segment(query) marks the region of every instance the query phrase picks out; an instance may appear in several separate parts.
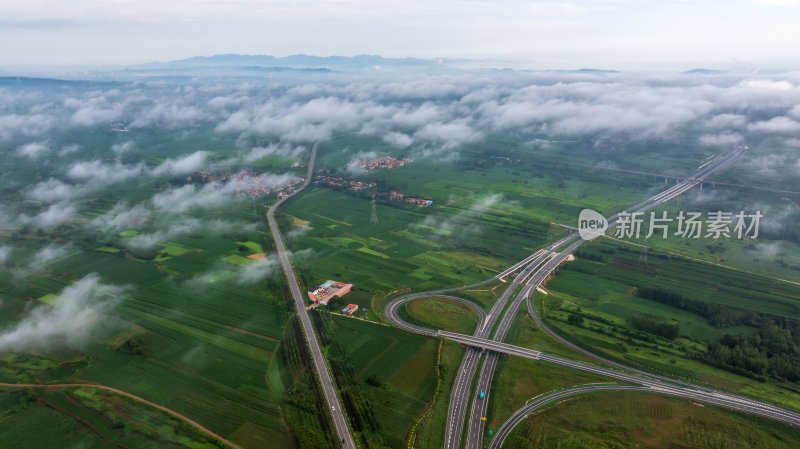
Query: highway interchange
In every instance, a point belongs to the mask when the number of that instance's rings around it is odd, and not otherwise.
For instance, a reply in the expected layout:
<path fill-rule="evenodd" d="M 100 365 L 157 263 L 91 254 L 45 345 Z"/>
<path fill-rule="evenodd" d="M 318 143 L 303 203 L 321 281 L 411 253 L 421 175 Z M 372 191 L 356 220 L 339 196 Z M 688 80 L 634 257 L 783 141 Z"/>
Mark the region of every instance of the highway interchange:
<path fill-rule="evenodd" d="M 584 242 L 575 232 L 542 250 L 538 251 L 496 276 L 502 279 L 518 272 L 473 336 L 437 331 L 436 336 L 456 341 L 468 347 L 451 393 L 449 413 L 444 444 L 447 449 L 460 449 L 464 420 L 468 422 L 466 444 L 467 449 L 476 449 L 483 446 L 485 417 L 492 380 L 499 353 L 531 358 L 597 374 L 640 385 L 641 389 L 663 394 L 691 399 L 773 418 L 795 425 L 800 425 L 800 414 L 763 403 L 701 387 L 685 382 L 654 375 L 607 360 L 569 342 L 546 326 L 534 309 L 531 300 L 534 291 Z M 522 301 L 526 301 L 531 315 L 544 330 L 569 346 L 617 369 L 611 369 L 500 343 L 505 337 Z M 628 212 L 643 212 L 668 201 L 699 185 L 708 177 L 719 173 L 731 165 L 747 148 L 743 146 L 739 146 L 701 166 L 693 176 L 631 207 Z M 401 320 L 394 303 L 424 297 L 424 292 L 392 300 L 386 307 L 386 318 L 397 326 Z M 491 339 L 486 338 L 511 297 L 524 284 L 506 311 Z M 487 354 L 474 390 L 470 391 L 483 349 Z M 505 424 L 507 430 L 529 413 L 521 410 L 510 419 L 515 421 Z M 608 218 L 610 228 L 618 223 L 619 214 Z M 590 385 L 585 391 L 609 388 Z M 466 408 L 471 399 L 473 406 L 467 417 Z M 479 392 L 484 392 L 484 397 L 477 400 Z M 426 329 L 425 335 L 431 335 L 432 329 Z M 492 447 L 500 447 L 498 443 L 493 440 Z M 579 394 L 583 389 L 570 394 Z M 553 251 L 562 248 L 558 253 Z"/>
<path fill-rule="evenodd" d="M 492 279 L 469 286 L 408 294 L 394 299 L 385 306 L 384 315 L 395 326 L 408 332 L 452 340 L 467 347 L 451 391 L 444 442 L 446 449 L 459 449 L 467 422 L 466 449 L 477 449 L 483 447 L 485 431 L 484 427 L 490 389 L 500 354 L 524 357 L 612 378 L 632 385 L 592 384 L 552 392 L 535 399 L 513 414 L 500 428 L 490 443 L 490 448 L 499 448 L 514 426 L 534 411 L 550 403 L 575 395 L 606 391 L 634 390 L 684 398 L 763 416 L 800 426 L 800 413 L 746 398 L 637 370 L 603 358 L 571 343 L 546 326 L 536 312 L 531 301 L 534 292 L 561 264 L 585 242 L 574 232 L 545 248 L 539 250 L 496 276 L 501 279 L 515 276 L 487 314 L 475 303 L 447 293 L 489 283 Z M 345 413 L 340 403 L 335 382 L 330 374 L 305 307 L 305 302 L 274 216 L 278 207 L 309 184 L 312 178 L 317 145 L 313 145 L 307 175 L 303 185 L 289 196 L 275 203 L 268 211 L 267 217 L 282 267 L 288 281 L 306 340 L 310 348 L 314 364 L 339 437 L 344 448 L 356 448 Z M 414 300 L 437 297 L 459 302 L 466 305 L 478 314 L 479 320 L 473 336 L 427 328 L 406 322 L 399 315 L 402 305 Z M 613 368 L 583 362 L 503 343 L 522 302 L 526 302 L 530 314 L 543 330 L 561 342 Z M 630 208 L 628 212 L 643 212 L 677 197 L 730 166 L 748 148 L 740 146 L 702 165 L 694 175 Z M 609 229 L 618 223 L 619 214 L 608 217 Z M 480 391 L 485 397 L 476 400 Z"/>

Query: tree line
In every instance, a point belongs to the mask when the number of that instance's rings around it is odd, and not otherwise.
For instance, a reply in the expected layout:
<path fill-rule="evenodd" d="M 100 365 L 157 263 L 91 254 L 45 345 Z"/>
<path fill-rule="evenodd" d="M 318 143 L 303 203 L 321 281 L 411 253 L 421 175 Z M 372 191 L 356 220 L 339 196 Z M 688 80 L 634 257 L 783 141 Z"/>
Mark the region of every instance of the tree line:
<path fill-rule="evenodd" d="M 707 343 L 706 350 L 698 356 L 701 360 L 724 369 L 761 380 L 765 380 L 770 377 L 778 380 L 794 382 L 800 381 L 800 321 L 732 307 L 686 298 L 680 293 L 658 288 L 640 287 L 637 292 L 638 296 L 700 315 L 711 325 L 718 328 L 742 325 L 755 329 L 750 333 L 744 332 L 736 334 L 727 333 L 713 341 Z M 648 326 L 652 324 L 641 320 L 640 325 Z M 654 333 L 664 330 L 653 326 Z"/>

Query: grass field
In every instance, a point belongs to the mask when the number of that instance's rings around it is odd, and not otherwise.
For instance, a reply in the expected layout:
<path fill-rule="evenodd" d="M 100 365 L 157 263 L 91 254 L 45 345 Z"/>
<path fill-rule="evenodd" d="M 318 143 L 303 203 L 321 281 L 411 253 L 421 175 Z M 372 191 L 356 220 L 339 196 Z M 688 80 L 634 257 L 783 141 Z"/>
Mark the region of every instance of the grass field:
<path fill-rule="evenodd" d="M 444 342 L 440 364 L 440 373 L 441 377 L 440 392 L 437 400 L 434 404 L 430 414 L 424 417 L 417 429 L 414 441 L 414 447 L 421 449 L 440 449 L 443 445 L 450 394 L 454 380 L 464 354 L 464 347 L 452 342 Z"/>
<path fill-rule="evenodd" d="M 697 359 L 709 343 L 726 333 L 753 334 L 755 329 L 742 325 L 712 326 L 703 316 L 637 296 L 636 288 L 657 287 L 679 292 L 690 299 L 740 310 L 796 319 L 800 305 L 800 287 L 755 274 L 733 270 L 655 252 L 650 252 L 647 265 L 639 262 L 639 251 L 607 242 L 599 242 L 592 245 L 582 254 L 603 260 L 593 260 L 584 257 L 568 264 L 547 286 L 550 295 L 537 294 L 537 300 L 549 322 L 564 335 L 596 352 L 654 371 L 716 385 L 800 409 L 799 388 L 792 383 L 762 382 L 713 367 Z M 674 339 L 638 334 L 630 330 L 628 320 L 638 314 L 654 315 L 679 327 L 679 337 Z M 579 315 L 584 320 L 580 326 L 569 321 L 569 315 Z"/>
<path fill-rule="evenodd" d="M 503 356 L 499 362 L 490 397 L 489 411 L 487 413 L 487 430 L 495 429 L 528 401 L 538 395 L 558 389 L 582 384 L 609 381 L 600 377 L 528 359 Z"/>
<path fill-rule="evenodd" d="M 395 448 L 403 447 L 409 429 L 423 412 L 433 397 L 437 380 L 435 367 L 437 344 L 435 340 L 406 333 L 393 328 L 347 317 L 333 316 L 331 332 L 326 337 L 335 348 L 331 361 L 339 375 L 338 380 L 358 410 L 358 402 L 363 401 L 367 411 L 355 412 L 350 414 L 365 413 L 365 423 L 360 430 L 370 447 L 383 445 Z"/>
<path fill-rule="evenodd" d="M 454 332 L 469 334 L 473 333 L 478 323 L 478 316 L 472 309 L 460 303 L 442 298 L 421 298 L 406 304 L 401 313 L 408 317 L 410 322 L 436 329 L 442 329 Z"/>
<path fill-rule="evenodd" d="M 614 393 L 578 397 L 548 407 L 525 420 L 516 428 L 503 447 L 510 449 L 581 449 L 585 448 L 608 449 L 648 448 L 657 449 L 688 448 L 727 449 L 794 449 L 800 439 L 800 430 L 759 418 L 755 418 L 681 400 L 634 393 Z"/>
<path fill-rule="evenodd" d="M 3 404 L 0 420 L 6 430 L 0 436 L 0 445 L 4 447 L 27 448 L 70 447 L 99 448 L 114 447 L 150 447 L 154 444 L 164 448 L 208 449 L 227 448 L 231 446 L 209 436 L 181 420 L 132 399 L 89 387 L 41 390 L 6 390 L 0 399 Z M 43 419 L 52 424 L 41 428 L 35 427 Z M 280 434 L 273 432 L 273 437 L 281 438 Z"/>
<path fill-rule="evenodd" d="M 95 382 L 129 392 L 185 415 L 243 447 L 262 447 L 264 441 L 280 442 L 280 447 L 293 448 L 294 438 L 286 422 L 281 403 L 285 390 L 292 384 L 279 353 L 289 312 L 287 303 L 265 284 L 239 285 L 233 277 L 239 265 L 219 270 L 226 258 L 242 264 L 254 262 L 237 253 L 238 242 L 248 243 L 247 248 L 259 248 L 263 234 L 250 232 L 243 235 L 222 236 L 197 233 L 178 237 L 160 246 L 155 257 L 149 260 L 132 257 L 115 242 L 97 250 L 75 251 L 49 264 L 46 270 L 22 282 L 15 280 L 3 286 L 3 311 L 25 310 L 32 301 L 53 302 L 64 287 L 87 273 L 97 273 L 104 282 L 128 286 L 124 298 L 104 328 L 88 345 L 75 352 L 59 352 L 39 355 L 11 354 L 0 365 L 0 378 L 7 382 L 53 383 L 60 382 Z M 44 422 L 57 411 L 47 410 L 25 412 L 41 417 Z M 0 324 L 15 322 L 16 313 L 3 313 Z M 202 273 L 211 273 L 204 284 L 192 280 Z M 31 240 L 16 243 L 34 248 L 39 243 Z M 7 433 L 5 447 L 18 447 Z M 137 413 L 130 413 L 131 423 L 136 422 Z M 236 206 L 227 213 L 239 214 Z"/>

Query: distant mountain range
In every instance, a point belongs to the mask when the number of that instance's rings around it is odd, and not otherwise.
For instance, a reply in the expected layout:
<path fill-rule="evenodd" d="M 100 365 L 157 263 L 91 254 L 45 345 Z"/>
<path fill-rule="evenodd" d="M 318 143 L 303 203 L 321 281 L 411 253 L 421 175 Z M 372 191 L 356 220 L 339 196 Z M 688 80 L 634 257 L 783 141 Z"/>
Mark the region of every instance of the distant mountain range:
<path fill-rule="evenodd" d="M 193 70 L 208 70 L 219 71 L 223 69 L 229 69 L 244 70 L 253 72 L 262 71 L 309 71 L 322 72 L 327 71 L 412 70 L 429 69 L 446 66 L 445 60 L 430 60 L 414 58 L 387 58 L 375 55 L 341 56 L 316 56 L 301 54 L 282 57 L 267 55 L 220 54 L 211 56 L 197 56 L 185 59 L 172 61 L 147 63 L 134 66 L 127 69 L 134 71 L 156 71 L 163 72 Z M 446 61 L 455 64 L 457 60 Z"/>
<path fill-rule="evenodd" d="M 487 61 L 455 59 L 390 58 L 377 55 L 335 56 L 318 56 L 302 54 L 281 57 L 266 55 L 221 54 L 210 56 L 197 56 L 179 60 L 148 63 L 127 67 L 125 71 L 132 74 L 149 75 L 182 76 L 203 75 L 222 76 L 226 75 L 261 76 L 268 73 L 277 74 L 322 74 L 330 72 L 415 72 L 436 73 L 467 70 L 489 70 L 516 71 L 509 68 L 498 68 L 502 63 Z M 543 70 L 549 72 L 601 75 L 619 73 L 614 70 L 606 70 L 587 68 L 574 70 Z"/>
<path fill-rule="evenodd" d="M 719 74 L 726 73 L 725 71 L 721 70 L 702 68 L 696 68 L 682 72 L 684 74 L 697 74 L 714 75 Z"/>
<path fill-rule="evenodd" d="M 619 74 L 617 70 L 590 68 L 566 69 L 560 70 L 507 68 L 507 62 L 485 60 L 451 59 L 393 58 L 376 55 L 334 56 L 319 56 L 300 54 L 285 56 L 229 54 L 219 54 L 210 56 L 197 56 L 178 60 L 146 63 L 137 65 L 90 68 L 81 71 L 80 76 L 95 79 L 119 79 L 147 77 L 173 78 L 177 79 L 197 76 L 224 77 L 285 77 L 296 78 L 334 75 L 338 73 L 446 73 L 470 71 L 497 73 L 508 72 L 533 72 L 601 76 Z M 43 74 L 56 78 L 75 78 L 75 74 L 53 76 L 51 72 L 31 71 L 0 73 L 0 76 L 15 74 L 37 77 Z M 680 73 L 689 75 L 716 75 L 730 72 L 699 67 Z"/>

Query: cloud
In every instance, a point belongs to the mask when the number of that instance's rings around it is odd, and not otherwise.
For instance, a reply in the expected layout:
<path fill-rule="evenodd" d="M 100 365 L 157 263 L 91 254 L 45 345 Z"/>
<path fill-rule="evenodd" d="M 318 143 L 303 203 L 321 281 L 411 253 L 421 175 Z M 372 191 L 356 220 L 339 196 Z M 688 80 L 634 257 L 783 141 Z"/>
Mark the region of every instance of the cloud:
<path fill-rule="evenodd" d="M 198 151 L 176 159 L 167 159 L 155 168 L 152 172 L 154 176 L 178 176 L 188 174 L 197 171 L 203 167 L 208 157 L 208 152 L 204 151 Z"/>
<path fill-rule="evenodd" d="M 13 248 L 11 246 L 7 245 L 0 245 L 0 268 L 5 267 L 6 264 L 10 257 Z"/>
<path fill-rule="evenodd" d="M 781 255 L 782 251 L 782 246 L 780 242 L 772 242 L 770 243 L 759 243 L 755 244 L 755 248 L 753 252 L 758 259 L 762 259 L 770 261 L 774 261 Z"/>
<path fill-rule="evenodd" d="M 800 120 L 800 104 L 797 105 L 796 105 L 789 111 L 788 115 L 789 115 L 794 118 Z"/>
<path fill-rule="evenodd" d="M 474 203 L 467 209 L 463 210 L 452 216 L 441 219 L 431 216 L 426 217 L 421 224 L 434 229 L 434 236 L 445 236 L 455 238 L 459 238 L 467 234 L 475 234 L 480 232 L 480 226 L 475 223 L 474 219 L 489 210 L 493 205 L 502 200 L 503 196 L 500 194 L 491 194 L 483 197 Z"/>
<path fill-rule="evenodd" d="M 267 103 L 244 108 L 232 114 L 215 128 L 220 132 L 241 131 L 262 134 L 279 134 L 282 140 L 290 142 L 315 141 L 324 141 L 329 139 L 333 131 L 355 129 L 365 118 L 374 104 L 359 104 L 343 99 L 332 97 L 323 97 L 300 103 L 273 100 Z"/>
<path fill-rule="evenodd" d="M 243 157 L 244 161 L 248 163 L 252 163 L 271 155 L 287 156 L 294 159 L 298 158 L 304 152 L 306 148 L 302 146 L 293 146 L 286 144 L 274 144 L 264 147 L 255 147 L 249 150 Z"/>
<path fill-rule="evenodd" d="M 753 79 L 740 82 L 739 86 L 745 88 L 778 91 L 786 91 L 791 90 L 794 86 L 792 83 L 786 80 L 757 79 Z"/>
<path fill-rule="evenodd" d="M 207 232 L 217 234 L 240 231 L 251 231 L 256 228 L 254 223 L 241 223 L 224 220 L 203 220 L 186 216 L 181 216 L 177 218 L 173 216 L 170 220 L 163 220 L 156 223 L 159 228 L 151 232 L 144 232 L 132 237 L 124 238 L 123 243 L 126 247 L 136 249 L 151 249 L 163 242 L 173 239 L 178 236 L 198 232 Z"/>
<path fill-rule="evenodd" d="M 71 117 L 72 122 L 80 126 L 88 127 L 111 122 L 121 117 L 127 105 L 127 101 L 117 101 L 110 99 L 105 95 L 101 95 L 85 99 L 67 98 L 63 102 L 65 107 L 74 111 Z"/>
<path fill-rule="evenodd" d="M 698 141 L 701 145 L 711 147 L 729 147 L 744 142 L 744 138 L 741 134 L 733 132 L 724 132 L 716 134 L 707 134 L 701 135 L 698 139 Z"/>
<path fill-rule="evenodd" d="M 159 210 L 168 213 L 186 213 L 193 209 L 207 209 L 220 207 L 229 201 L 230 196 L 221 183 L 210 183 L 200 187 L 190 184 L 178 188 L 174 188 L 163 191 L 156 194 L 151 198 L 151 202 L 154 207 Z"/>
<path fill-rule="evenodd" d="M 452 115 L 447 110 L 436 105 L 430 102 L 426 102 L 415 108 L 403 109 L 394 114 L 390 119 L 396 124 L 405 127 L 419 127 L 429 123 L 446 120 Z"/>
<path fill-rule="evenodd" d="M 800 134 L 800 122 L 794 120 L 787 117 L 779 116 L 781 117 L 775 117 L 769 120 L 756 122 L 750 125 L 749 128 L 751 131 L 775 134 Z"/>
<path fill-rule="evenodd" d="M 47 142 L 34 142 L 23 145 L 17 148 L 17 155 L 33 160 L 37 159 L 41 156 L 47 153 L 50 149 Z"/>
<path fill-rule="evenodd" d="M 737 114 L 723 113 L 724 114 L 719 114 L 712 117 L 705 122 L 705 127 L 712 129 L 728 129 L 732 128 L 741 129 L 747 124 L 747 117 L 742 115 Z"/>
<path fill-rule="evenodd" d="M 288 240 L 295 240 L 301 237 L 307 233 L 311 230 L 311 226 L 295 226 L 288 231 L 285 235 Z"/>
<path fill-rule="evenodd" d="M 109 322 L 108 314 L 121 302 L 125 289 L 120 287 L 101 283 L 99 276 L 90 274 L 66 287 L 58 294 L 58 298 L 53 305 L 43 304 L 36 307 L 18 323 L 0 333 L 0 352 L 44 352 L 67 347 L 81 346 L 98 337 L 106 330 Z"/>
<path fill-rule="evenodd" d="M 119 202 L 110 210 L 94 219 L 88 223 L 91 228 L 101 228 L 113 233 L 117 233 L 124 230 L 140 227 L 150 220 L 151 212 L 150 210 L 141 205 L 136 205 L 131 207 L 125 202 Z"/>
<path fill-rule="evenodd" d="M 279 265 L 277 257 L 273 255 L 263 258 L 242 267 L 241 267 L 237 276 L 237 282 L 241 284 L 247 285 L 255 283 L 271 275 Z"/>
<path fill-rule="evenodd" d="M 415 138 L 439 143 L 443 143 L 445 148 L 454 148 L 463 144 L 478 141 L 481 137 L 481 133 L 475 130 L 465 122 L 456 122 L 444 123 L 439 122 L 428 124 L 424 126 L 414 134 Z"/>
<path fill-rule="evenodd" d="M 81 146 L 77 144 L 70 144 L 64 146 L 59 150 L 58 155 L 63 157 L 72 154 L 76 153 L 81 150 Z"/>
<path fill-rule="evenodd" d="M 400 148 L 406 148 L 413 144 L 413 138 L 409 135 L 398 132 L 389 132 L 382 137 L 385 142 L 395 147 Z"/>
<path fill-rule="evenodd" d="M 33 255 L 28 263 L 28 270 L 34 272 L 42 271 L 46 265 L 68 254 L 71 249 L 71 245 L 60 245 L 52 243 L 42 248 Z"/>
<path fill-rule="evenodd" d="M 76 214 L 77 210 L 74 205 L 64 202 L 60 202 L 49 206 L 42 211 L 31 220 L 32 223 L 39 227 L 50 227 L 62 224 L 72 219 Z"/>
<path fill-rule="evenodd" d="M 188 184 L 181 187 L 167 190 L 158 193 L 151 198 L 152 205 L 158 210 L 165 213 L 178 214 L 185 213 L 195 209 L 207 209 L 219 207 L 233 200 L 236 195 L 244 194 L 250 191 L 257 191 L 263 193 L 295 182 L 299 179 L 292 174 L 274 175 L 263 174 L 259 175 L 252 175 L 241 173 L 224 182 L 212 182 L 199 187 L 193 184 Z"/>
<path fill-rule="evenodd" d="M 44 135 L 54 126 L 55 120 L 52 116 L 43 114 L 19 115 L 21 114 L 7 114 L 5 115 L 0 115 L 0 140 L 7 140 L 17 136 L 35 137 Z"/>
<path fill-rule="evenodd" d="M 150 106 L 140 109 L 137 113 L 131 125 L 132 127 L 141 128 L 156 126 L 164 126 L 171 128 L 203 120 L 206 118 L 205 113 L 199 108 L 193 105 L 179 104 L 174 103 L 174 99 L 164 101 L 160 99 Z"/>
<path fill-rule="evenodd" d="M 367 175 L 369 171 L 365 168 L 359 166 L 359 161 L 362 159 L 373 159 L 378 157 L 377 152 L 373 151 L 369 151 L 367 152 L 360 152 L 353 156 L 349 162 L 345 165 L 345 170 L 349 175 L 357 177 Z"/>
<path fill-rule="evenodd" d="M 122 155 L 131 151 L 136 147 L 135 142 L 131 141 L 124 141 L 126 142 L 117 143 L 113 144 L 111 148 L 112 152 L 118 155 Z"/>
<path fill-rule="evenodd" d="M 746 159 L 743 164 L 750 170 L 754 171 L 760 175 L 769 177 L 777 174 L 785 167 L 787 160 L 786 155 L 778 154 L 769 154 Z"/>
<path fill-rule="evenodd" d="M 132 178 L 138 176 L 143 173 L 144 168 L 142 164 L 131 165 L 122 163 L 118 161 L 109 164 L 99 160 L 91 160 L 77 162 L 71 165 L 66 174 L 73 179 L 88 181 L 93 184 L 98 185 L 106 185 L 124 181 Z"/>
<path fill-rule="evenodd" d="M 51 178 L 46 181 L 38 183 L 27 191 L 27 197 L 33 200 L 47 202 L 53 202 L 74 199 L 82 194 L 82 188 L 65 183 L 57 179 Z"/>

